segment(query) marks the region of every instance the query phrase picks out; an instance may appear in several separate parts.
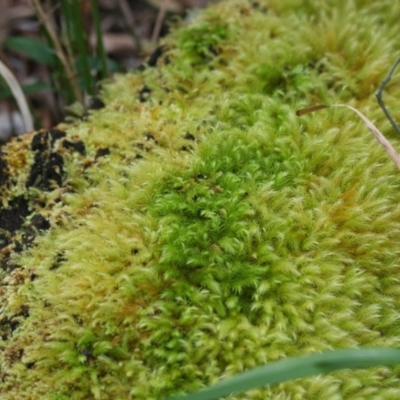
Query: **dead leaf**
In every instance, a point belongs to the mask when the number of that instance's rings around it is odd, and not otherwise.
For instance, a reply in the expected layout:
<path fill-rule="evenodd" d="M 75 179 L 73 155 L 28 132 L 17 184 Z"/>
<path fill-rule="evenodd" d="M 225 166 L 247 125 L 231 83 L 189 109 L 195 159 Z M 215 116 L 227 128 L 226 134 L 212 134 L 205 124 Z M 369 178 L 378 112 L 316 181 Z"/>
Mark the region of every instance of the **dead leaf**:
<path fill-rule="evenodd" d="M 329 107 L 329 105 L 318 104 L 320 105 L 315 105 L 304 108 L 297 111 L 296 114 L 297 116 L 301 116 L 318 110 Z"/>

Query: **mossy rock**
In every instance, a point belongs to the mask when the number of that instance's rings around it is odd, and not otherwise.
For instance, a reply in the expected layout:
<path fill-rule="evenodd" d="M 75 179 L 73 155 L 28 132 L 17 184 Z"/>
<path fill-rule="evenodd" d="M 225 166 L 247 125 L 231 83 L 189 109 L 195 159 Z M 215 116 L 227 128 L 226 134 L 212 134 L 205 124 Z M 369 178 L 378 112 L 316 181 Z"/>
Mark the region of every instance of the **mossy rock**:
<path fill-rule="evenodd" d="M 397 57 L 400 3 L 390 0 L 372 1 L 228 0 L 205 11 L 188 26 L 176 29 L 165 42 L 152 66 L 105 83 L 102 94 L 105 107 L 81 121 L 17 139 L 0 148 L 1 232 L 0 398 L 5 400 L 18 399 L 157 399 L 207 386 L 231 375 L 276 360 L 335 349 L 365 347 L 398 347 L 400 342 L 400 173 L 385 152 L 358 118 L 346 109 L 329 109 L 299 118 L 295 110 L 316 103 L 344 103 L 362 110 L 396 146 L 399 140 L 374 99 L 374 93 Z M 229 397 L 233 399 L 398 399 L 400 369 L 383 367 L 340 372 L 294 381 Z M 394 76 L 384 97 L 398 121 L 399 77 Z"/>

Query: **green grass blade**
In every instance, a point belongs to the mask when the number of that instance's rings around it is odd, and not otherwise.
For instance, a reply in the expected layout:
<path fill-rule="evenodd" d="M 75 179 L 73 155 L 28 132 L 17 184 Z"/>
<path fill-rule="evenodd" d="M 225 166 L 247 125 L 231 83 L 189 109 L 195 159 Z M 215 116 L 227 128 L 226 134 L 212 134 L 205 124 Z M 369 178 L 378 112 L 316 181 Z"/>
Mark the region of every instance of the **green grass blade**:
<path fill-rule="evenodd" d="M 45 65 L 53 66 L 56 61 L 56 57 L 53 51 L 49 46 L 44 44 L 40 41 L 33 38 L 27 37 L 8 37 L 3 43 L 4 46 L 8 48 L 18 52 L 36 61 Z"/>
<path fill-rule="evenodd" d="M 74 15 L 71 3 L 71 0 L 61 0 L 61 14 L 63 21 L 61 24 L 63 39 L 68 45 L 68 51 L 70 57 L 76 50 L 75 46 L 76 44 L 76 37 L 74 28 L 74 24 L 73 22 L 76 17 Z M 64 31 L 65 28 L 65 33 Z"/>
<path fill-rule="evenodd" d="M 82 80 L 85 90 L 89 95 L 93 95 L 93 82 L 88 61 L 88 51 L 87 53 L 85 34 L 83 27 L 79 4 L 78 0 L 71 0 L 71 19 L 67 21 L 68 30 L 68 34 L 70 41 L 76 44 L 79 55 L 80 63 L 82 67 L 81 74 L 82 72 Z M 68 1 L 65 3 L 69 4 Z"/>
<path fill-rule="evenodd" d="M 77 49 L 76 48 L 76 42 L 73 21 L 75 17 L 72 8 L 70 0 L 60 0 L 62 21 L 60 21 L 60 33 L 68 61 L 68 66 L 74 74 L 74 76 L 70 77 L 71 83 L 70 87 L 72 91 L 68 88 L 67 96 L 67 104 L 71 104 L 76 101 L 83 101 L 82 90 L 79 83 L 78 74 L 74 61 L 76 58 Z M 64 77 L 68 77 L 66 68 L 59 69 L 60 74 L 52 74 L 58 91 L 63 91 L 64 84 L 68 82 Z M 61 71 L 64 69 L 64 72 Z"/>
<path fill-rule="evenodd" d="M 291 358 L 266 365 L 239 374 L 215 385 L 192 394 L 170 398 L 167 400 L 212 400 L 235 393 L 268 385 L 318 374 L 328 373 L 340 369 L 350 369 L 365 368 L 382 365 L 389 366 L 396 365 L 400 365 L 400 349 L 382 349 L 367 348 L 363 349 L 340 350 L 314 355 Z"/>
<path fill-rule="evenodd" d="M 101 75 L 104 80 L 109 74 L 107 63 L 107 56 L 105 52 L 102 33 L 100 15 L 98 5 L 98 0 L 91 0 L 91 6 L 93 19 L 96 31 L 97 53 L 98 58 L 101 60 Z"/>

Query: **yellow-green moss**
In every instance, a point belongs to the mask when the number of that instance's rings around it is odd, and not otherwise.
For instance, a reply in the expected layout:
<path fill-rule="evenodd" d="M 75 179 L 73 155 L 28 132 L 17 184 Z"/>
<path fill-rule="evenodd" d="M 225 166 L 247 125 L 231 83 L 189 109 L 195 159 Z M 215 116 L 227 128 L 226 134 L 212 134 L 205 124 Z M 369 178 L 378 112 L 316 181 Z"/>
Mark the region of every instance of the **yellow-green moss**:
<path fill-rule="evenodd" d="M 5 399 L 155 399 L 199 388 L 240 371 L 285 357 L 339 348 L 399 346 L 400 268 L 400 173 L 366 128 L 345 110 L 328 110 L 299 119 L 295 110 L 316 102 L 346 102 L 365 112 L 396 145 L 397 139 L 372 96 L 397 56 L 399 3 L 391 1 L 266 1 L 228 0 L 203 13 L 191 26 L 178 29 L 165 41 L 165 52 L 155 68 L 118 77 L 104 86 L 105 109 L 93 113 L 88 121 L 68 127 L 68 135 L 84 141 L 88 152 L 87 159 L 71 156 L 66 165 L 69 190 L 48 213 L 53 227 L 36 240 L 36 245 L 15 259 L 21 265 L 19 282 L 2 283 L 8 298 L 2 308 L 2 318 L 19 318 L 21 325 L 2 341 L 0 398 Z M 374 368 L 309 378 L 254 391 L 228 399 L 397 399 L 400 382 L 398 369 Z M 394 106 L 400 97 L 399 79 L 395 76 L 384 99 Z M 110 154 L 88 167 L 98 149 L 109 149 Z M 20 313 L 26 306 L 29 316 Z"/>

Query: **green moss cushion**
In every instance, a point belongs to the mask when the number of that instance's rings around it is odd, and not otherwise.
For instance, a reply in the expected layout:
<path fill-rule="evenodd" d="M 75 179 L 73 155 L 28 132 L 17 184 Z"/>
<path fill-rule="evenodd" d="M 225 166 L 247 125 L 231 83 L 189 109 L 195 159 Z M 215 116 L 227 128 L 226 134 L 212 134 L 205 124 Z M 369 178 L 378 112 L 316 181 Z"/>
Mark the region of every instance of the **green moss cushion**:
<path fill-rule="evenodd" d="M 190 25 L 176 30 L 166 41 L 156 66 L 122 76 L 104 85 L 102 97 L 107 107 L 92 113 L 88 120 L 67 127 L 67 140 L 84 144 L 85 151 L 68 153 L 62 134 L 51 142 L 65 157 L 59 187 L 33 184 L 25 195 L 30 213 L 39 213 L 51 226 L 17 255 L 18 243 L 9 246 L 13 268 L 3 269 L 1 292 L 0 399 L 100 400 L 157 399 L 200 388 L 256 366 L 288 357 L 344 348 L 400 346 L 400 173 L 380 145 L 357 117 L 346 109 L 329 109 L 298 118 L 297 109 L 316 103 L 345 103 L 357 108 L 370 117 L 396 147 L 399 141 L 373 97 L 397 56 L 400 4 L 391 0 L 370 1 L 226 0 L 206 11 Z M 321 375 L 229 397 L 248 400 L 351 399 L 399 399 L 400 369 L 383 367 Z M 23 182 L 36 159 L 28 155 L 7 192 L 12 199 L 24 192 Z M 400 85 L 395 75 L 383 97 L 399 121 Z"/>

